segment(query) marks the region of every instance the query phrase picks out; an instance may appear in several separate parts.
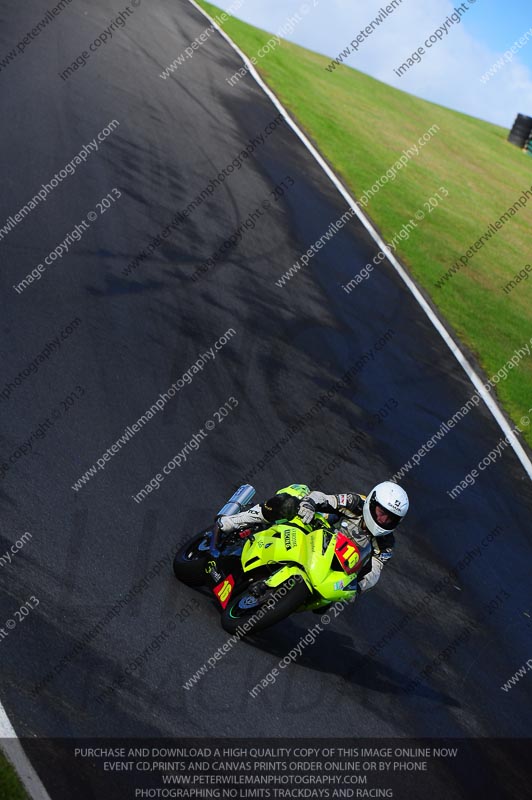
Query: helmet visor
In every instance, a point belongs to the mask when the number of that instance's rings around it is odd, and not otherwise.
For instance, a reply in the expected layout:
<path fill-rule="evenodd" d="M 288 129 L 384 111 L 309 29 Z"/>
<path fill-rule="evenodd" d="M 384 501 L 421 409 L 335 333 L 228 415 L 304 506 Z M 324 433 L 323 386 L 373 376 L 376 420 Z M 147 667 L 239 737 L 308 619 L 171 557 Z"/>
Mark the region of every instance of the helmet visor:
<path fill-rule="evenodd" d="M 400 524 L 402 517 L 390 511 L 378 503 L 374 494 L 370 501 L 370 509 L 371 515 L 376 524 L 383 529 L 392 531 Z"/>

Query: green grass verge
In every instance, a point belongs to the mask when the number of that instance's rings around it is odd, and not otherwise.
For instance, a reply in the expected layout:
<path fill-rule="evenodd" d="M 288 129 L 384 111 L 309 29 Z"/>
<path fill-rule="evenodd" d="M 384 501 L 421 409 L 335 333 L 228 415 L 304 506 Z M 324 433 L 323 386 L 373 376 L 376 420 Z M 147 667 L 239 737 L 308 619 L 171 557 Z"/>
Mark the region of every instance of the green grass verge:
<path fill-rule="evenodd" d="M 405 149 L 417 143 L 420 137 L 436 124 L 440 130 L 401 171 L 370 200 L 365 210 L 388 242 L 442 185 L 450 194 L 397 248 L 398 255 L 490 377 L 532 336 L 530 304 L 532 279 L 520 282 L 508 295 L 502 289 L 528 263 L 532 264 L 532 200 L 471 258 L 470 262 L 439 289 L 434 284 L 520 196 L 523 190 L 532 188 L 532 158 L 506 141 L 507 130 L 409 95 L 344 65 L 331 73 L 325 70 L 330 59 L 282 40 L 280 45 L 257 62 L 258 71 L 357 198 L 390 168 Z M 499 400 L 516 423 L 532 404 L 532 359 L 525 357 L 496 388 Z M 231 17 L 224 24 L 224 29 L 248 56 L 255 56 L 272 35 Z M 198 3 L 213 15 L 222 13 L 219 8 L 203 0 Z M 523 430 L 528 443 L 532 446 L 532 429 Z M 361 268 L 354 266 L 353 275 Z"/>
<path fill-rule="evenodd" d="M 0 750 L 0 798 L 7 800 L 29 800 L 28 796 L 18 778 L 13 768 Z"/>

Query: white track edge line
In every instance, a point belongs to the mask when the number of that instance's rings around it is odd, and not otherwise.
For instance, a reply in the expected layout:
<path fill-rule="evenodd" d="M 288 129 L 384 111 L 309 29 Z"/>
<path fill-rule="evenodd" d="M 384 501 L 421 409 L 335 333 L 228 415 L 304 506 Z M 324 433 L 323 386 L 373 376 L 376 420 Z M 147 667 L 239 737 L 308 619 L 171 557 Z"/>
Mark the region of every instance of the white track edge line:
<path fill-rule="evenodd" d="M 12 764 L 26 791 L 33 800 L 52 800 L 28 758 L 12 725 L 2 704 L 0 702 L 0 745 L 1 749 L 8 760 Z"/>
<path fill-rule="evenodd" d="M 206 17 L 220 34 L 239 55 L 255 80 L 283 116 L 286 121 L 324 171 L 375 241 L 387 255 L 388 260 L 402 279 L 466 373 L 471 382 L 499 425 L 528 476 L 532 481 L 532 463 L 497 403 L 484 387 L 484 383 L 467 360 L 457 344 L 413 281 L 395 257 L 389 250 L 369 220 L 360 210 L 355 201 L 321 155 L 303 132 L 293 120 L 273 91 L 269 88 L 246 55 L 208 13 L 193 0 L 188 0 L 202 15 Z"/>

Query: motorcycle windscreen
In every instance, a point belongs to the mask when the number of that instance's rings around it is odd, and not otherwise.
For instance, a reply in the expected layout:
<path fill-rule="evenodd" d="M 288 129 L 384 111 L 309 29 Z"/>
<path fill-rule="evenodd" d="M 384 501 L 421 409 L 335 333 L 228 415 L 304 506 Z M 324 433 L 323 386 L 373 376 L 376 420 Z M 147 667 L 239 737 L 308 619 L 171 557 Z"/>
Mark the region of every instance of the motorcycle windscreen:
<path fill-rule="evenodd" d="M 368 542 L 368 545 L 361 547 L 355 542 L 341 531 L 337 532 L 337 538 L 335 546 L 335 553 L 343 569 L 347 575 L 352 575 L 357 574 L 366 561 L 371 552 L 371 546 Z"/>

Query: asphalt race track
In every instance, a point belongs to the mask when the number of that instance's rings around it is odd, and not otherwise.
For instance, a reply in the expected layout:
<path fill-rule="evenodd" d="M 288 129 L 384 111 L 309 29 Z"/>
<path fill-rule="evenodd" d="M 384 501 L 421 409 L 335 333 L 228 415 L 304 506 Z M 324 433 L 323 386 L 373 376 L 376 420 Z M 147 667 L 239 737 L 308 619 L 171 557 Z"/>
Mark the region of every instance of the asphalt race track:
<path fill-rule="evenodd" d="M 507 693 L 499 688 L 530 656 L 530 587 L 532 491 L 528 477 L 510 447 L 455 501 L 447 493 L 502 440 L 503 433 L 481 402 L 403 480 L 412 508 L 379 588 L 326 625 L 314 645 L 255 700 L 248 693 L 320 618 L 298 615 L 253 640 L 238 644 L 190 690 L 182 686 L 227 639 L 209 596 L 176 583 L 170 561 L 178 543 L 205 526 L 251 469 L 259 499 L 292 482 L 315 483 L 325 491 L 367 490 L 399 469 L 475 392 L 468 378 L 392 267 L 386 264 L 348 295 L 342 288 L 374 255 L 377 245 L 354 219 L 282 288 L 275 281 L 347 210 L 344 200 L 250 76 L 232 87 L 224 80 L 242 66 L 237 54 L 216 33 L 165 81 L 159 74 L 209 23 L 187 0 L 146 0 L 131 9 L 125 25 L 65 80 L 59 76 L 122 11 L 98 0 L 74 0 L 0 72 L 3 106 L 1 227 L 111 122 L 103 141 L 0 241 L 2 267 L 0 555 L 27 531 L 32 536 L 0 571 L 0 628 L 26 602 L 31 611 L 1 638 L 0 698 L 20 737 L 128 736 L 527 737 L 532 687 L 529 677 Z M 20 4 L 12 0 L 1 7 L 1 53 L 9 53 L 47 9 L 47 3 Z M 71 486 L 200 358 L 201 365 L 162 409 L 76 491 Z M 132 498 L 212 419 L 217 422 L 171 474 L 140 503 Z M 327 406 L 272 456 L 264 454 L 350 369 L 353 379 L 330 393 Z M 137 593 L 66 662 L 64 657 L 136 585 Z M 58 335 L 61 341 L 13 389 L 2 392 Z M 205 272 L 196 272 L 240 227 L 241 237 Z M 21 290 L 14 289 L 63 242 L 68 246 Z M 407 687 L 449 645 L 453 653 L 408 692 Z M 389 633 L 428 592 L 426 609 Z M 214 191 L 186 216 L 178 216 L 209 184 Z M 437 593 L 431 590 L 454 568 L 456 574 Z M 153 241 L 149 259 L 133 261 Z M 218 341 L 215 357 L 201 358 Z M 225 180 L 210 184 L 230 164 Z M 169 237 L 156 240 L 174 219 Z M 174 634 L 160 636 L 174 620 Z"/>

